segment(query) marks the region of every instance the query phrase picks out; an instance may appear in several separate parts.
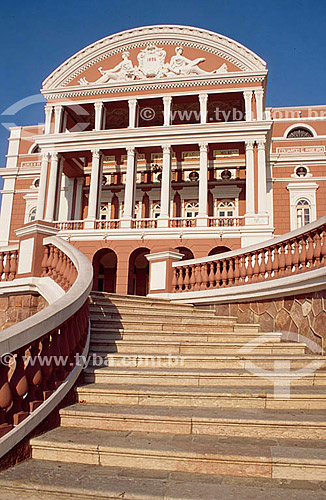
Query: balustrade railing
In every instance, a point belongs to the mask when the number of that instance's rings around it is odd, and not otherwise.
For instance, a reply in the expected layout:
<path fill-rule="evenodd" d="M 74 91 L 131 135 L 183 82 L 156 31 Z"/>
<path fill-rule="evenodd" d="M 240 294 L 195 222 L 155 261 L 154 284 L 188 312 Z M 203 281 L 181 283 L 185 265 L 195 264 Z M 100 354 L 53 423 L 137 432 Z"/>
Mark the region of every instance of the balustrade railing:
<path fill-rule="evenodd" d="M 55 281 L 64 291 L 58 299 L 44 309 L 32 316 L 0 333 L 0 438 L 0 457 L 4 454 L 37 425 L 54 409 L 72 386 L 83 367 L 79 360 L 81 355 L 87 354 L 89 338 L 89 308 L 88 297 L 92 283 L 92 266 L 88 259 L 70 244 L 55 236 L 44 239 L 44 254 L 42 262 L 42 276 Z"/>
<path fill-rule="evenodd" d="M 18 262 L 18 246 L 6 247 L 5 251 L 0 249 L 0 281 L 12 281 L 16 277 Z"/>
<path fill-rule="evenodd" d="M 60 222 L 58 221 L 54 222 L 55 227 L 60 230 L 64 231 L 74 230 L 83 230 L 84 228 L 84 221 L 82 220 L 74 220 L 70 221 Z"/>
<path fill-rule="evenodd" d="M 173 292 L 182 292 L 206 290 L 257 283 L 267 280 L 282 278 L 322 267 L 326 265 L 326 216 L 318 221 L 306 227 L 288 234 L 283 237 L 268 241 L 265 245 L 256 245 L 245 250 L 235 251 L 201 259 L 191 260 L 173 264 Z"/>
<path fill-rule="evenodd" d="M 211 227 L 228 227 L 226 228 L 243 226 L 244 224 L 245 219 L 242 217 L 209 217 L 208 220 L 208 226 Z"/>
<path fill-rule="evenodd" d="M 118 219 L 112 219 L 110 220 L 99 220 L 95 221 L 95 229 L 109 230 L 116 229 L 120 229 L 120 220 Z"/>
<path fill-rule="evenodd" d="M 179 228 L 196 227 L 196 218 L 170 218 L 169 223 L 170 227 L 173 228 Z"/>
<path fill-rule="evenodd" d="M 132 228 L 137 229 L 150 229 L 157 228 L 157 219 L 154 219 L 144 218 L 142 219 L 134 219 L 132 222 Z"/>

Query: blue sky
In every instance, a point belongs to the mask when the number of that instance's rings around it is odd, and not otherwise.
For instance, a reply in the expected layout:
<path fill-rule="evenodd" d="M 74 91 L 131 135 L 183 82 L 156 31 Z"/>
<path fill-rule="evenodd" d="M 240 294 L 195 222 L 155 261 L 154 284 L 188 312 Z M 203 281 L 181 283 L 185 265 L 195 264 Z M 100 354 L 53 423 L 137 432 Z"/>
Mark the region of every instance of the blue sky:
<path fill-rule="evenodd" d="M 110 34 L 133 27 L 154 24 L 180 24 L 197 26 L 219 32 L 244 44 L 267 61 L 269 73 L 267 104 L 271 106 L 292 105 L 326 104 L 325 24 L 326 18 L 326 0 L 166 0 L 159 2 L 151 0 L 127 0 L 123 1 L 109 0 L 19 0 L 8 2 L 3 1 L 0 10 L 0 37 L 2 50 L 0 108 L 1 123 L 0 128 L 0 165 L 4 167 L 8 132 L 2 124 L 10 121 L 20 126 L 43 122 L 43 103 L 28 106 L 13 116 L 2 115 L 7 108 L 20 100 L 38 93 L 42 82 L 61 62 L 85 46 Z"/>

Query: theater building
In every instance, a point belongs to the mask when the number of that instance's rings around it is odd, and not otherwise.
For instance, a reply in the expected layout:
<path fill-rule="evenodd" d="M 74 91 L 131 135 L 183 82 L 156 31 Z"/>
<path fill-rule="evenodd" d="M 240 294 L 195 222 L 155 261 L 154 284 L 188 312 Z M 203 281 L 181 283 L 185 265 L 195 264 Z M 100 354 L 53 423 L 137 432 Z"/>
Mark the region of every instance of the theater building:
<path fill-rule="evenodd" d="M 94 267 L 94 289 L 127 294 L 146 295 L 148 288 L 148 254 L 169 249 L 178 250 L 185 258 L 201 257 L 239 248 L 272 238 L 311 222 L 326 213 L 326 106 L 270 108 L 266 106 L 267 65 L 259 56 L 239 43 L 219 34 L 193 27 L 170 25 L 160 25 L 133 29 L 109 36 L 92 44 L 78 52 L 51 73 L 43 83 L 41 91 L 46 100 L 44 126 L 11 127 L 6 167 L 0 170 L 4 179 L 0 227 L 0 245 L 11 245 L 17 242 L 16 230 L 32 220 L 41 220 L 57 227 L 59 236 L 68 240 L 88 256 Z"/>

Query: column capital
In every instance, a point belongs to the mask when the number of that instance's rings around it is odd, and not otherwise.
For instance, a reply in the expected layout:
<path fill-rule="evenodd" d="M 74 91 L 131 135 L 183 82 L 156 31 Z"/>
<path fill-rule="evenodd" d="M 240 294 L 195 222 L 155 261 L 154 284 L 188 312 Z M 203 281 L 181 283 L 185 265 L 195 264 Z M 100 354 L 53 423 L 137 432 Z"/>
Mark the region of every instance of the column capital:
<path fill-rule="evenodd" d="M 63 107 L 63 105 L 61 104 L 55 104 L 54 107 L 54 109 L 56 113 L 61 111 Z"/>
<path fill-rule="evenodd" d="M 204 101 L 204 102 L 208 100 L 208 94 L 206 93 L 200 93 L 198 94 L 199 100 Z"/>
<path fill-rule="evenodd" d="M 91 150 L 92 154 L 92 157 L 98 159 L 101 157 L 102 153 L 100 149 L 93 149 Z"/>
<path fill-rule="evenodd" d="M 44 162 L 49 160 L 50 156 L 50 153 L 48 152 L 43 152 L 42 155 L 42 163 L 44 160 Z"/>
<path fill-rule="evenodd" d="M 263 149 L 265 150 L 266 142 L 266 140 L 264 139 L 259 139 L 258 141 L 257 139 L 257 144 L 258 150 Z"/>
<path fill-rule="evenodd" d="M 167 103 L 168 104 L 172 102 L 172 96 L 163 96 L 163 103 Z"/>
<path fill-rule="evenodd" d="M 245 99 L 250 99 L 252 96 L 253 91 L 248 89 L 249 90 L 244 90 L 243 93 Z"/>
<path fill-rule="evenodd" d="M 136 148 L 133 146 L 129 146 L 126 148 L 127 154 L 128 156 L 135 155 L 136 153 Z"/>
<path fill-rule="evenodd" d="M 54 108 L 54 105 L 50 104 L 47 103 L 44 107 L 46 115 L 47 114 L 53 113 L 52 112 Z"/>
<path fill-rule="evenodd" d="M 60 156 L 58 152 L 51 152 L 51 160 L 57 161 L 59 160 L 59 156 Z"/>
<path fill-rule="evenodd" d="M 99 109 L 103 108 L 104 104 L 103 101 L 98 101 L 94 102 L 94 107 L 98 109 Z"/>
<path fill-rule="evenodd" d="M 256 97 L 263 97 L 264 95 L 264 89 L 255 89 L 254 92 Z"/>
<path fill-rule="evenodd" d="M 246 150 L 253 150 L 254 146 L 254 140 L 246 140 L 245 143 Z"/>
<path fill-rule="evenodd" d="M 128 102 L 129 106 L 136 106 L 137 103 L 137 99 L 135 98 L 130 98 L 132 99 L 128 99 Z"/>
<path fill-rule="evenodd" d="M 167 145 L 163 145 L 161 146 L 163 151 L 163 154 L 170 154 L 171 152 L 171 145 L 165 144 Z"/>
<path fill-rule="evenodd" d="M 200 142 L 202 143 L 199 143 L 200 152 L 208 152 L 208 143 L 204 142 Z"/>

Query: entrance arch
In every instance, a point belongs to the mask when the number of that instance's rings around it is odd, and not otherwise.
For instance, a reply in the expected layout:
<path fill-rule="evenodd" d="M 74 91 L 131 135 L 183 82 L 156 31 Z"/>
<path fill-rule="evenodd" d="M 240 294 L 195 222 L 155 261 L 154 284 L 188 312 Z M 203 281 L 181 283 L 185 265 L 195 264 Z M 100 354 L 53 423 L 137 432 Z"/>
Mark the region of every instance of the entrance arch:
<path fill-rule="evenodd" d="M 208 254 L 208 256 L 215 255 L 222 253 L 227 252 L 231 250 L 229 247 L 223 246 L 219 246 L 212 248 Z"/>
<path fill-rule="evenodd" d="M 93 290 L 98 291 L 102 291 L 106 292 L 115 293 L 116 289 L 117 258 L 116 254 L 113 250 L 105 248 L 97 251 L 93 257 L 93 269 L 94 273 L 93 284 Z"/>
<path fill-rule="evenodd" d="M 187 260 L 194 259 L 194 257 L 193 252 L 189 249 L 185 247 L 176 247 L 175 250 L 182 254 L 183 254 L 182 260 Z"/>
<path fill-rule="evenodd" d="M 148 292 L 149 282 L 149 262 L 145 256 L 151 252 L 148 248 L 138 248 L 131 253 L 129 259 L 128 289 L 128 295 L 135 295 L 146 296 Z"/>

